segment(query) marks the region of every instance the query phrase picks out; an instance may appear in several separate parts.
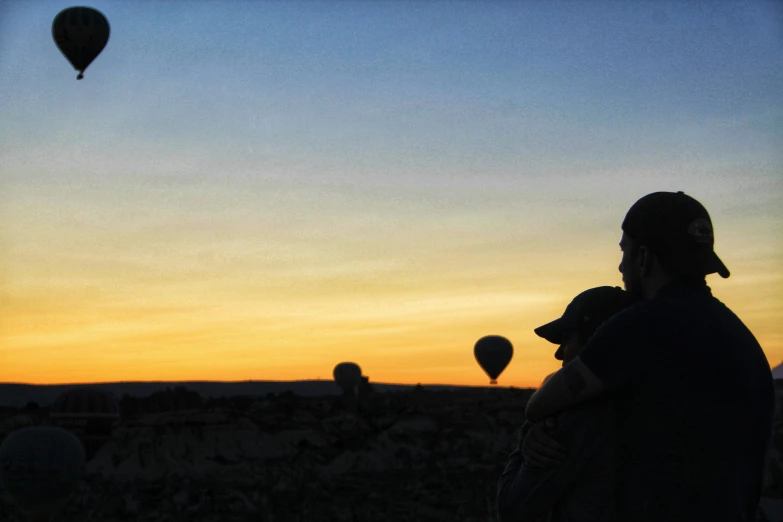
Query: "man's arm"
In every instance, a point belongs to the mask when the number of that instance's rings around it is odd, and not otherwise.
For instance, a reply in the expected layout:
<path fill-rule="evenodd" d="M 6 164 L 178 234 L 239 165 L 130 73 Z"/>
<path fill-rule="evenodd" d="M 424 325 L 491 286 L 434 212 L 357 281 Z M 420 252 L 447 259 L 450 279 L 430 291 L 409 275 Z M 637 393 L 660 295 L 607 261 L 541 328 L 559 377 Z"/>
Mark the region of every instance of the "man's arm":
<path fill-rule="evenodd" d="M 505 471 L 499 480 L 497 504 L 499 521 L 526 522 L 535 520 L 549 512 L 557 503 L 562 500 L 570 489 L 583 475 L 584 469 L 601 444 L 608 444 L 607 440 L 614 423 L 613 413 L 610 406 L 602 405 L 590 405 L 586 407 L 570 411 L 558 416 L 557 427 L 545 430 L 568 447 L 568 456 L 559 464 L 542 468 L 533 468 L 527 465 L 519 452 L 512 453 Z M 532 429 L 543 429 L 543 423 L 538 423 Z"/>
<path fill-rule="evenodd" d="M 567 409 L 586 400 L 604 395 L 608 391 L 619 390 L 630 385 L 657 363 L 667 348 L 656 341 L 660 329 L 655 310 L 648 301 L 626 309 L 614 316 L 596 330 L 578 356 L 560 370 L 550 379 L 544 383 L 528 402 L 525 413 L 529 420 L 536 421 Z"/>
<path fill-rule="evenodd" d="M 600 396 L 608 389 L 600 379 L 577 357 L 548 379 L 533 395 L 528 402 L 526 408 L 526 418 L 534 422 L 558 413 L 584 401 Z"/>
<path fill-rule="evenodd" d="M 509 456 L 508 463 L 498 482 L 497 503 L 497 514 L 499 522 L 545 522 L 545 513 L 521 519 L 519 511 L 520 504 L 525 502 L 526 490 L 530 489 L 530 483 L 534 484 L 550 476 L 554 468 L 545 468 L 531 469 L 525 460 L 521 452 L 521 448 L 530 430 L 533 426 L 532 422 L 526 421 L 520 430 L 517 447 Z M 518 480 L 519 475 L 524 475 L 526 479 L 522 481 Z"/>
<path fill-rule="evenodd" d="M 538 470 L 531 470 L 525 463 L 518 448 L 510 456 L 506 467 L 498 482 L 497 505 L 498 522 L 533 522 L 543 517 L 543 513 L 529 515 L 525 519 L 521 514 L 522 508 L 524 508 L 527 495 L 527 490 L 531 489 L 530 483 L 535 483 L 546 479 L 554 472 L 550 467 Z"/>

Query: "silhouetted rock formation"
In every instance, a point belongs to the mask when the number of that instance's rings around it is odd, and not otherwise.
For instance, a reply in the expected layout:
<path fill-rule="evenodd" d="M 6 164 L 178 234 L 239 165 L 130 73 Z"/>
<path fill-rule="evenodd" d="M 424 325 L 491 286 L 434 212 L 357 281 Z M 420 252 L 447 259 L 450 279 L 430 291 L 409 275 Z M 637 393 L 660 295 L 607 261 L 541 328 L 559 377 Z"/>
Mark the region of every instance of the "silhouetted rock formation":
<path fill-rule="evenodd" d="M 204 402 L 198 393 L 188 390 L 183 387 L 179 386 L 172 389 L 168 386 L 165 390 L 153 393 L 148 397 L 132 397 L 128 395 L 124 395 L 120 401 L 120 409 L 124 418 L 142 414 L 160 412 L 189 410 L 203 408 Z"/>
<path fill-rule="evenodd" d="M 202 408 L 178 409 L 189 403 L 169 399 L 189 395 L 169 389 L 147 404 L 123 398 L 122 404 L 143 408 L 169 410 L 127 415 L 87 465 L 86 475 L 77 495 L 67 505 L 60 520 L 86 520 L 88 513 L 103 520 L 270 520 L 345 521 L 472 520 L 487 522 L 494 505 L 496 481 L 515 442 L 529 392 L 509 389 L 437 392 L 420 389 L 414 393 L 374 393 L 368 379 L 360 385 L 356 396 L 336 397 L 300 397 L 290 393 L 241 400 L 205 401 Z M 32 417 L 15 415 L 4 421 L 1 436 L 10 428 L 36 422 Z M 0 504 L 11 513 L 16 513 L 9 498 L 0 496 Z M 487 405 L 478 407 L 483 397 Z"/>
<path fill-rule="evenodd" d="M 501 388 L 452 391 L 430 391 L 422 388 L 406 393 L 369 393 L 359 386 L 357 411 L 343 408 L 342 397 L 301 397 L 292 393 L 202 401 L 202 407 L 187 408 L 196 404 L 195 396 L 167 389 L 152 407 L 172 410 L 125 415 L 108 440 L 87 464 L 85 476 L 76 495 L 66 505 L 59 521 L 148 521 L 324 521 L 435 521 L 486 522 L 494 520 L 496 485 L 524 418 L 524 407 L 532 391 Z M 764 497 L 771 503 L 783 497 L 783 399 L 777 405 L 776 434 L 764 483 Z M 0 414 L 0 440 L 16 428 L 47 422 L 46 417 L 19 410 Z M 6 494 L 0 491 L 0 514 L 4 521 L 20 520 L 17 508 Z M 190 398 L 174 402 L 162 397 Z M 783 398 L 783 382 L 778 388 L 779 399 Z"/>

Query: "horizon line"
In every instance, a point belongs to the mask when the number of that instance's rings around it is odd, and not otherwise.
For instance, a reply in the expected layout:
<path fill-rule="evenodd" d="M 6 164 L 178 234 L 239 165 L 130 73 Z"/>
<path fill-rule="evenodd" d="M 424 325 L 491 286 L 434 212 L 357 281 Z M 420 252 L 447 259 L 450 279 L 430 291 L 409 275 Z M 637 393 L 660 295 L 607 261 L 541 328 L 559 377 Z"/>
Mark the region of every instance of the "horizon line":
<path fill-rule="evenodd" d="M 64 383 L 46 383 L 0 382 L 0 385 L 48 386 L 62 386 L 66 385 L 77 386 L 96 385 L 119 384 L 141 384 L 170 383 L 174 384 L 181 383 L 214 383 L 225 384 L 248 383 L 291 383 L 314 382 L 335 382 L 334 379 L 317 379 L 284 380 L 250 380 L 228 381 L 194 380 L 170 381 L 165 380 L 153 381 L 145 381 L 141 380 L 125 381 L 82 382 Z M 453 387 L 482 388 L 486 387 L 527 389 L 528 388 L 514 386 L 492 385 L 445 384 L 441 383 L 394 383 L 375 381 L 370 381 L 370 384 L 375 384 L 397 386 L 444 386 Z"/>

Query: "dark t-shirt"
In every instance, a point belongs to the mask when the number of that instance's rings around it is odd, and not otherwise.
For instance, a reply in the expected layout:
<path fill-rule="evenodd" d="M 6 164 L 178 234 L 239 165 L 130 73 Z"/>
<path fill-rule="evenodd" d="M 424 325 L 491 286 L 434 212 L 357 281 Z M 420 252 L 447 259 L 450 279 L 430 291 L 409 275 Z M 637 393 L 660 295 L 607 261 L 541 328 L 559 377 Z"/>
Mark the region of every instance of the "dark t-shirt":
<path fill-rule="evenodd" d="M 617 446 L 618 478 L 616 504 L 618 519 L 627 522 L 754 521 L 758 505 L 766 450 L 771 440 L 774 403 L 774 390 L 770 367 L 756 339 L 739 318 L 711 294 L 709 287 L 673 283 L 662 289 L 656 297 L 619 313 L 597 330 L 578 357 L 617 397 Z"/>

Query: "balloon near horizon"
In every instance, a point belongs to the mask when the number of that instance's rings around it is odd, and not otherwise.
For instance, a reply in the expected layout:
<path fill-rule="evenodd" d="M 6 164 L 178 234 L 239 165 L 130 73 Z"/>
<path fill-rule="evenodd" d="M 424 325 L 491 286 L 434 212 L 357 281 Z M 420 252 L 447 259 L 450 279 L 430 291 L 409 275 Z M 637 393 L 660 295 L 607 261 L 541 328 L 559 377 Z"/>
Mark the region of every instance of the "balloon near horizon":
<path fill-rule="evenodd" d="M 503 336 L 489 335 L 478 340 L 474 347 L 474 356 L 479 365 L 490 378 L 490 385 L 497 385 L 497 379 L 509 364 L 513 356 L 513 347 L 510 341 Z M 352 362 L 340 362 L 333 369 L 333 379 L 345 394 L 353 394 L 363 379 L 361 367 Z"/>
<path fill-rule="evenodd" d="M 356 363 L 350 362 L 341 362 L 334 367 L 333 376 L 335 381 L 345 394 L 350 394 L 354 392 L 362 380 L 362 370 Z"/>
<path fill-rule="evenodd" d="M 111 436 L 113 429 L 120 421 L 120 414 L 119 403 L 113 394 L 95 387 L 88 387 L 68 389 L 59 396 L 51 406 L 49 412 L 49 419 L 53 426 L 67 430 L 77 437 L 83 446 L 87 460 L 91 459 L 96 452 Z"/>
<path fill-rule="evenodd" d="M 478 363 L 485 372 L 490 378 L 490 385 L 497 385 L 497 379 L 509 364 L 513 356 L 513 347 L 510 341 L 502 336 L 494 335 L 490 335 L 481 338 L 476 343 L 474 347 L 474 355 Z"/>
<path fill-rule="evenodd" d="M 86 69 L 104 49 L 108 41 L 110 33 L 110 27 L 107 19 L 101 12 L 89 7 L 71 7 L 63 10 L 55 17 L 52 26 L 52 35 L 56 45 L 65 57 L 78 72 L 77 80 L 81 80 Z"/>

